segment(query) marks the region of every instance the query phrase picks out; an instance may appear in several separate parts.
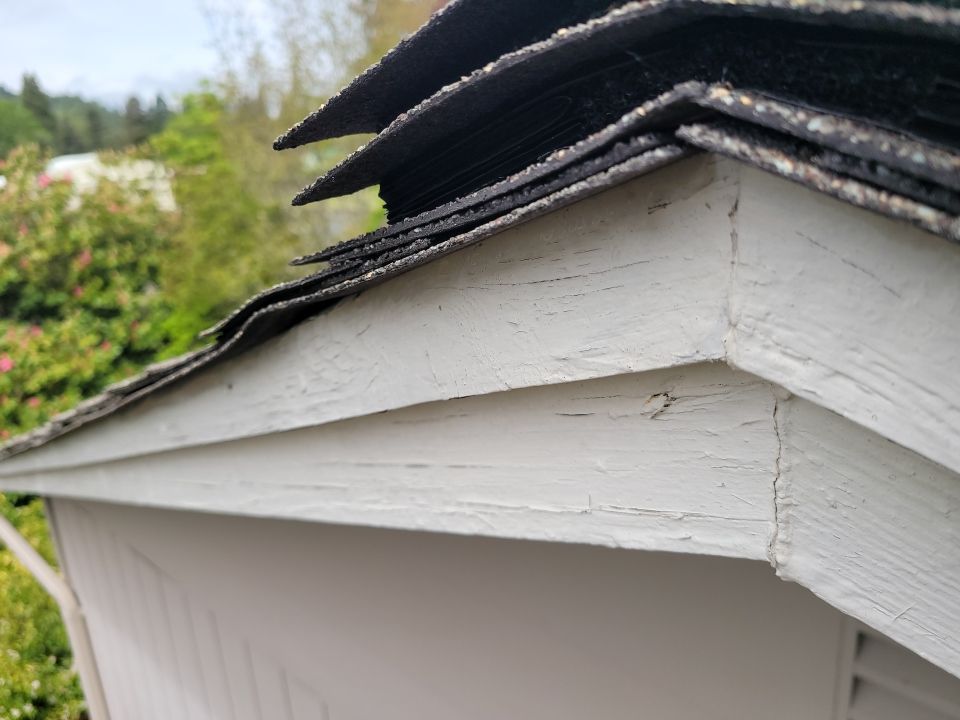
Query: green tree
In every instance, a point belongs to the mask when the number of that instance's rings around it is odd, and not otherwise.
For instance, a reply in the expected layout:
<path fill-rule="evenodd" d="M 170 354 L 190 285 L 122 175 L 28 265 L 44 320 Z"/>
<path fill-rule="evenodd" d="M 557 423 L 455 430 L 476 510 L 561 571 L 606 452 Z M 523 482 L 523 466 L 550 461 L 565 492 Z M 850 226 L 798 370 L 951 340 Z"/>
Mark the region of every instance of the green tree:
<path fill-rule="evenodd" d="M 92 103 L 87 105 L 84 111 L 86 122 L 89 145 L 91 149 L 103 149 L 105 146 L 104 124 L 103 111 L 98 105 Z"/>
<path fill-rule="evenodd" d="M 85 152 L 110 148 L 117 149 L 128 146 L 124 117 L 122 113 L 81 97 L 65 95 L 51 97 L 51 105 L 60 131 L 58 140 L 52 149 L 57 154 L 72 152 Z M 63 143 L 66 125 L 71 127 L 75 135 L 76 143 L 65 147 Z"/>
<path fill-rule="evenodd" d="M 0 439 L 25 431 L 130 373 L 155 357 L 167 339 L 163 323 L 169 308 L 158 290 L 162 255 L 169 247 L 170 221 L 147 196 L 102 180 L 94 192 L 78 195 L 68 182 L 55 182 L 42 173 L 45 159 L 35 147 L 12 151 L 3 169 L 7 181 L 0 198 Z M 55 604 L 5 549 L 0 556 L 0 718 L 28 718 L 40 720 L 80 720 L 83 712 L 82 696 L 71 666 L 69 649 Z M 0 509 L 51 563 L 53 554 L 43 523 L 42 504 L 34 497 L 0 496 Z"/>
<path fill-rule="evenodd" d="M 276 0 L 267 5 L 267 15 L 247 16 L 234 4 L 231 10 L 209 13 L 216 48 L 223 64 L 212 87 L 225 103 L 226 156 L 254 196 L 275 203 L 286 217 L 286 224 L 299 239 L 299 252 L 315 250 L 379 225 L 384 217 L 375 188 L 332 200 L 308 209 L 288 207 L 290 198 L 317 175 L 334 165 L 364 141 L 356 137 L 332 140 L 280 154 L 270 149 L 274 138 L 315 109 L 359 71 L 373 62 L 404 35 L 418 28 L 439 4 L 438 0 L 353 0 L 348 3 L 333 3 L 316 0 Z"/>
<path fill-rule="evenodd" d="M 62 121 L 58 124 L 57 133 L 56 151 L 61 154 L 71 154 L 83 152 L 89 147 L 88 143 L 83 139 L 74 122 L 70 121 Z"/>
<path fill-rule="evenodd" d="M 0 99 L 0 160 L 4 157 L 16 146 L 28 143 L 44 143 L 49 141 L 49 135 L 32 113 L 16 100 L 6 99 Z"/>
<path fill-rule="evenodd" d="M 158 94 L 155 99 L 153 105 L 147 112 L 146 123 L 148 131 L 151 135 L 161 132 L 164 128 L 169 119 L 171 114 L 166 102 L 162 96 Z"/>
<path fill-rule="evenodd" d="M 23 106 L 32 113 L 49 135 L 53 137 L 56 132 L 56 120 L 51 105 L 50 99 L 40 87 L 36 76 L 29 74 L 23 74 L 20 99 Z"/>
<path fill-rule="evenodd" d="M 171 242 L 171 250 L 162 269 L 165 297 L 178 310 L 168 318 L 166 328 L 173 340 L 165 353 L 174 354 L 190 348 L 198 332 L 216 322 L 247 297 L 284 276 L 286 261 L 294 254 L 297 244 L 278 205 L 253 195 L 239 169 L 230 162 L 227 154 L 229 119 L 224 103 L 210 92 L 185 97 L 182 112 L 169 122 L 166 130 L 151 139 L 152 155 L 174 171 L 173 189 L 179 211 L 179 221 Z"/>
<path fill-rule="evenodd" d="M 137 145 L 143 142 L 149 135 L 149 129 L 147 117 L 142 109 L 139 99 L 135 97 L 130 97 L 125 104 L 124 119 L 124 125 L 126 132 L 126 140 L 128 144 Z"/>

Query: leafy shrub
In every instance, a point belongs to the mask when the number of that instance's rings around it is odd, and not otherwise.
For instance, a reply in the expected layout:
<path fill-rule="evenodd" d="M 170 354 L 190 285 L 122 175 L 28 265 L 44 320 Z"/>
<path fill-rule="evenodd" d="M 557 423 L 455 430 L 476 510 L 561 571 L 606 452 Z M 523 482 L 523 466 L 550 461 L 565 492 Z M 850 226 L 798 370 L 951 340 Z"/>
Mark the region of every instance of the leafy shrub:
<path fill-rule="evenodd" d="M 171 219 L 158 209 L 150 193 L 102 180 L 93 192 L 78 194 L 69 181 L 53 181 L 42 172 L 45 160 L 35 146 L 12 151 L 1 170 L 7 184 L 0 191 L 0 440 L 30 429 L 151 361 L 169 340 L 163 326 L 170 311 L 158 288 L 163 254 L 169 246 Z M 83 698 L 72 669 L 69 648 L 56 605 L 5 549 L 0 552 L 0 720 L 19 718 L 70 720 L 83 717 Z M 45 527 L 41 501 L 35 497 L 0 496 L 0 509 L 51 563 L 56 559 Z"/>
<path fill-rule="evenodd" d="M 67 637 L 55 602 L 19 564 L 10 552 L 3 550 L 0 554 L 0 718 L 7 720 L 30 718 L 69 720 L 84 717 L 84 702 L 75 674 L 70 668 L 71 656 Z M 55 559 L 40 500 L 32 497 L 0 495 L 0 512 L 17 525 L 20 532 L 50 563 Z"/>

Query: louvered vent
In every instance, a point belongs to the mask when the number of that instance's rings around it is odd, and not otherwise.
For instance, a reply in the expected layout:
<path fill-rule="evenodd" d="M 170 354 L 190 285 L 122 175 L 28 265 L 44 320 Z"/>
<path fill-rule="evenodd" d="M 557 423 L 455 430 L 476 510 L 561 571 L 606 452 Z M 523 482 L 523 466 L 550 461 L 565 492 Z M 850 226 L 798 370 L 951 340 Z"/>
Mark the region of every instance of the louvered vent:
<path fill-rule="evenodd" d="M 960 680 L 940 669 L 889 639 L 865 627 L 851 623 L 845 653 L 838 720 L 960 720 Z"/>

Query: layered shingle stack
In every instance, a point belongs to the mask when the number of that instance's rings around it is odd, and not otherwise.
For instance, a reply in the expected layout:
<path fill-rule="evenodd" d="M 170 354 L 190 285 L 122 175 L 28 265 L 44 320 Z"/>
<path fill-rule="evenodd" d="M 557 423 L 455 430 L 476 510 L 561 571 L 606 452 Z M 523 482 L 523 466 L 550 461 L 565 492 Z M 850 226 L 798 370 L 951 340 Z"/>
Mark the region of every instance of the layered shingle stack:
<path fill-rule="evenodd" d="M 960 13 L 954 1 L 810 0 L 453 0 L 423 27 L 275 143 L 281 150 L 348 134 L 376 132 L 376 137 L 295 197 L 298 206 L 378 185 L 390 221 L 386 227 L 295 260 L 295 264 L 327 263 L 319 272 L 260 293 L 210 331 L 217 341 L 208 348 L 113 389 L 37 434 L 14 442 L 3 453 L 17 452 L 110 411 L 185 375 L 272 337 L 341 298 L 525 221 L 700 151 L 723 154 L 788 178 L 858 206 L 901 219 L 952 242 L 960 242 Z"/>

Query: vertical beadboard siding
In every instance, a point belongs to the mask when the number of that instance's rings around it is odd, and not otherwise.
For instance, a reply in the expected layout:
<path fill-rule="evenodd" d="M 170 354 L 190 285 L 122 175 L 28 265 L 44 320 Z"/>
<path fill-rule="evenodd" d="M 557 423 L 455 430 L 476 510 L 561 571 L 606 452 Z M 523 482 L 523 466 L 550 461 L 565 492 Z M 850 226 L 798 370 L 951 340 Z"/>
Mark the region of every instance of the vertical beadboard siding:
<path fill-rule="evenodd" d="M 286 433 L 67 470 L 70 495 L 140 504 L 172 505 L 237 513 L 536 539 L 548 539 L 764 559 L 773 531 L 773 481 L 777 443 L 773 419 L 774 393 L 770 385 L 719 363 L 700 365 L 432 403 Z M 58 474 L 30 477 L 30 490 L 44 493 L 59 485 Z"/>
<path fill-rule="evenodd" d="M 312 720 L 323 717 L 322 702 L 273 658 L 257 650 L 232 626 L 224 633 L 215 612 L 191 596 L 189 588 L 184 588 L 130 543 L 107 528 L 86 509 L 75 504 L 57 503 L 56 522 L 71 580 L 79 595 L 89 622 L 112 717 L 163 720 L 180 717 L 186 720 Z"/>
<path fill-rule="evenodd" d="M 514 229 L 369 290 L 257 349 L 121 414 L 0 465 L 0 476 L 32 468 L 72 465 L 313 425 L 429 401 L 668 367 L 723 357 L 730 251 L 728 214 L 736 194 L 737 165 L 699 156 Z"/>
<path fill-rule="evenodd" d="M 755 169 L 743 168 L 740 198 L 734 220 L 737 232 L 731 308 L 732 331 L 727 346 L 731 364 L 781 385 L 955 471 L 960 471 L 960 296 L 960 246 L 865 211 L 855 211 L 824 195 L 777 180 Z"/>
<path fill-rule="evenodd" d="M 778 404 L 778 422 L 784 442 L 777 485 L 778 529 L 775 560 L 780 574 L 806 586 L 838 608 L 868 624 L 955 675 L 960 674 L 960 476 L 808 402 L 793 398 Z"/>
<path fill-rule="evenodd" d="M 71 577 L 90 616 L 114 716 L 150 720 L 186 717 L 225 720 L 342 720 L 389 717 L 398 720 L 487 720 L 491 718 L 570 720 L 648 716 L 663 720 L 831 720 L 842 616 L 798 586 L 780 582 L 764 563 L 671 554 L 631 553 L 583 546 L 520 542 L 165 511 L 57 499 L 53 502 Z M 157 578 L 165 600 L 115 593 L 118 587 L 137 584 L 140 576 Z M 128 561 L 103 563 L 87 550 L 96 542 L 116 547 Z M 179 622 L 168 598 L 181 597 L 191 622 Z M 173 640 L 167 648 L 145 633 L 148 627 L 164 631 Z M 137 654 L 127 658 L 112 649 L 127 642 Z M 191 668 L 201 669 L 203 682 L 188 683 Z"/>

